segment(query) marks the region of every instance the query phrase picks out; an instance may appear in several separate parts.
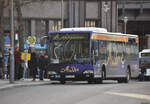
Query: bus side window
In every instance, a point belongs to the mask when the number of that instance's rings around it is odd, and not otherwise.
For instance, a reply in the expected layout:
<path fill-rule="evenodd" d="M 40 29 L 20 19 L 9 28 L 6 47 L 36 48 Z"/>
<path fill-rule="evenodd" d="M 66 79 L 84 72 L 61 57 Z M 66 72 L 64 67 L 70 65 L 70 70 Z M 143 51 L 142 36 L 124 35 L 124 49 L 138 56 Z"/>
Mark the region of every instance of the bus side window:
<path fill-rule="evenodd" d="M 136 41 L 135 39 L 129 39 L 129 44 L 128 42 L 129 46 L 129 47 L 131 51 L 129 52 L 131 52 L 130 57 L 130 59 L 136 60 L 138 55 L 136 54 L 138 49 L 137 50 L 136 46 L 137 48 Z"/>
<path fill-rule="evenodd" d="M 101 60 L 104 60 L 106 55 L 106 42 L 102 40 L 100 40 L 99 43 L 99 56 Z"/>
<path fill-rule="evenodd" d="M 99 55 L 99 49 L 98 44 L 99 46 L 98 41 L 99 40 L 93 40 L 92 45 L 92 56 L 93 64 L 96 64 L 97 59 L 98 61 Z"/>

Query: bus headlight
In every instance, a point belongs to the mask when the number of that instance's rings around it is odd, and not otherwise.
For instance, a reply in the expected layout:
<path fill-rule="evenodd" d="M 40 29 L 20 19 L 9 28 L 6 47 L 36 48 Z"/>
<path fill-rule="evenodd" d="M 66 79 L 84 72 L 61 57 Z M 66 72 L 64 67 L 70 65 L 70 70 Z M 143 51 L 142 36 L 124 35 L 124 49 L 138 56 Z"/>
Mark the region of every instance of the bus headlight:
<path fill-rule="evenodd" d="M 82 73 L 85 74 L 93 74 L 94 73 L 93 70 L 86 70 Z"/>
<path fill-rule="evenodd" d="M 58 74 L 54 71 L 48 71 L 49 76 L 50 75 L 53 75 Z"/>

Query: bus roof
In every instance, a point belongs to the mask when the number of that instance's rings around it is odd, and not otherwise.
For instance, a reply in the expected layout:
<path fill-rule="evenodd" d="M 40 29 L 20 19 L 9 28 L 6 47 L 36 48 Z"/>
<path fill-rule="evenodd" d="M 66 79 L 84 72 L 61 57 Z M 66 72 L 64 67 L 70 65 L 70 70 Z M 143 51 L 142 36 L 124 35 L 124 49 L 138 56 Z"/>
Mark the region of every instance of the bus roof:
<path fill-rule="evenodd" d="M 139 53 L 139 58 L 141 58 L 141 54 L 144 53 L 150 53 L 150 49 L 145 49 L 140 52 Z"/>
<path fill-rule="evenodd" d="M 137 35 L 127 34 L 114 32 L 108 32 L 103 34 L 114 35 L 123 36 L 127 36 L 131 38 L 137 38 L 138 36 Z"/>
<path fill-rule="evenodd" d="M 145 49 L 140 52 L 142 53 L 146 53 L 150 52 L 150 49 Z"/>
<path fill-rule="evenodd" d="M 59 31 L 65 32 L 74 31 L 75 32 L 76 31 L 80 32 L 78 31 L 89 31 L 94 33 L 98 33 L 96 34 L 99 35 L 99 33 L 110 35 L 114 35 L 123 36 L 127 36 L 131 38 L 135 38 L 139 37 L 136 35 L 126 34 L 114 32 L 108 32 L 107 29 L 103 28 L 91 27 L 76 27 L 72 28 L 64 28 Z"/>
<path fill-rule="evenodd" d="M 106 33 L 107 31 L 108 30 L 104 28 L 90 27 L 77 27 L 73 28 L 64 28 L 59 31 L 86 31 L 97 32 Z"/>

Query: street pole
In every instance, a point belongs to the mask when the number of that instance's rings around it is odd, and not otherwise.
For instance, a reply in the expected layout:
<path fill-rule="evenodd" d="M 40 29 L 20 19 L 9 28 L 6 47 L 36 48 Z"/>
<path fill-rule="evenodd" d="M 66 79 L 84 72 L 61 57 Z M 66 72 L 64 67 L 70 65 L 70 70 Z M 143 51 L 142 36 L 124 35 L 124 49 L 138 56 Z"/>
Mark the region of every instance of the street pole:
<path fill-rule="evenodd" d="M 124 24 L 124 32 L 126 35 L 126 21 Z"/>
<path fill-rule="evenodd" d="M 61 24 L 62 22 L 61 28 L 65 27 L 64 26 L 64 4 L 63 0 L 61 0 Z"/>
<path fill-rule="evenodd" d="M 124 19 L 124 32 L 126 35 L 126 31 L 127 29 L 126 30 L 127 25 L 128 17 L 125 16 Z"/>
<path fill-rule="evenodd" d="M 107 19 L 107 13 L 110 8 L 109 7 L 108 3 L 106 1 L 104 5 L 105 18 L 105 26 L 107 27 L 105 27 L 108 31 Z"/>
<path fill-rule="evenodd" d="M 11 0 L 11 45 L 10 58 L 10 79 L 9 77 L 10 83 L 14 83 L 14 13 L 13 8 L 14 10 L 13 4 L 13 0 Z"/>

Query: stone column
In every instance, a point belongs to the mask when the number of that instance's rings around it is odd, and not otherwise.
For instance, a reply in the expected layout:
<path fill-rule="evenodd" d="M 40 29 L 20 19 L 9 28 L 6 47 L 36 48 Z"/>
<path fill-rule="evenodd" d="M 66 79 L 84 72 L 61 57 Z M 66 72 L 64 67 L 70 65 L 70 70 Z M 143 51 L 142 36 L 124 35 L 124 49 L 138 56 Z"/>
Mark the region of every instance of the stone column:
<path fill-rule="evenodd" d="M 118 17 L 117 2 L 115 1 L 106 1 L 108 2 L 104 1 L 100 1 L 102 2 L 101 5 L 101 25 L 104 29 L 105 28 L 110 32 L 116 32 L 117 30 L 118 21 Z"/>
<path fill-rule="evenodd" d="M 149 34 L 145 36 L 149 37 L 147 39 L 147 48 L 150 49 L 150 34 Z"/>
<path fill-rule="evenodd" d="M 85 25 L 85 15 L 86 11 L 85 2 L 86 4 L 85 0 L 79 0 L 79 25 L 80 27 L 84 27 Z"/>
<path fill-rule="evenodd" d="M 101 22 L 102 18 L 101 20 L 102 14 L 101 11 L 102 13 L 102 4 L 101 0 L 99 0 L 98 3 L 98 20 L 100 20 L 98 23 L 98 26 L 101 27 L 102 27 L 102 20 Z"/>
<path fill-rule="evenodd" d="M 117 2 L 115 1 L 111 1 L 111 23 L 110 27 L 111 27 L 110 31 L 115 32 L 119 31 L 118 30 L 117 27 L 118 29 L 118 11 Z"/>
<path fill-rule="evenodd" d="M 83 0 L 69 0 L 69 27 L 83 27 L 84 26 L 85 14 L 85 1 Z"/>
<path fill-rule="evenodd" d="M 69 0 L 69 10 L 68 8 L 69 12 L 69 27 L 74 27 L 73 23 L 74 25 L 74 18 L 72 17 L 74 17 L 73 13 L 74 15 L 73 6 L 73 0 Z"/>
<path fill-rule="evenodd" d="M 73 5 L 74 13 L 74 27 L 79 27 L 79 18 L 80 14 L 79 16 L 80 10 L 80 6 L 78 1 L 74 1 L 74 7 Z"/>
<path fill-rule="evenodd" d="M 31 20 L 31 36 L 35 36 L 36 34 L 36 27 L 35 20 Z"/>
<path fill-rule="evenodd" d="M 53 32 L 54 30 L 54 21 L 50 20 L 49 21 L 49 32 Z"/>

